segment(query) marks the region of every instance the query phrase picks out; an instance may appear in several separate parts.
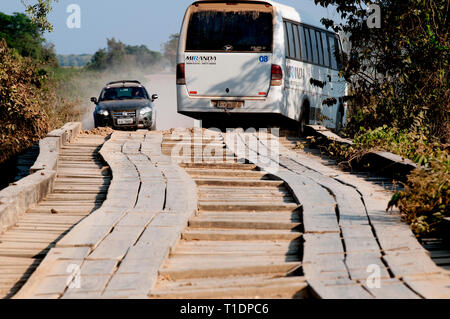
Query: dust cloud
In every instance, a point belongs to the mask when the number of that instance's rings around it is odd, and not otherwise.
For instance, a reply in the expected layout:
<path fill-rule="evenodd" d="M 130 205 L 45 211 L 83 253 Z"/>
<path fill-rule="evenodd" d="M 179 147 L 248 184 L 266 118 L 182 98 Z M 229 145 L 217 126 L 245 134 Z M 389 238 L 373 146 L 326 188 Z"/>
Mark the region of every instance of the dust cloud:
<path fill-rule="evenodd" d="M 157 118 L 156 130 L 167 130 L 173 128 L 189 128 L 194 126 L 194 120 L 190 118 L 177 113 L 176 82 L 176 78 L 175 74 L 153 74 L 146 76 L 147 81 L 143 83 L 150 95 L 158 93 L 159 99 L 153 103 L 156 108 Z"/>

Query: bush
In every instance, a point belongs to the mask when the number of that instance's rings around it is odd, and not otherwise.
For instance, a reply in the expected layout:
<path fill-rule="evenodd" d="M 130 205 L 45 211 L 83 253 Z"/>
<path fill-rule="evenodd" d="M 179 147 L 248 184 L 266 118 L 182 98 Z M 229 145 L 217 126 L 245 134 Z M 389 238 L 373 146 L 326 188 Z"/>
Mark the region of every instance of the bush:
<path fill-rule="evenodd" d="M 324 24 L 346 34 L 351 42 L 351 49 L 344 62 L 341 73 L 351 85 L 353 101 L 349 114 L 348 130 L 352 135 L 357 134 L 360 126 L 373 129 L 386 125 L 400 130 L 421 131 L 429 138 L 436 138 L 445 143 L 450 143 L 450 93 L 448 80 L 449 64 L 449 39 L 450 25 L 448 21 L 448 0 L 423 1 L 419 0 L 405 0 L 401 1 L 381 0 L 375 2 L 381 9 L 381 28 L 369 28 L 366 23 L 371 13 L 366 9 L 374 0 L 315 0 L 315 3 L 325 6 L 335 5 L 342 19 L 340 24 L 335 24 L 331 19 L 322 19 Z"/>
<path fill-rule="evenodd" d="M 440 143 L 437 139 L 431 140 L 428 138 L 424 132 L 417 132 L 405 130 L 400 130 L 396 128 L 390 128 L 386 125 L 375 130 L 360 128 L 360 132 L 356 136 L 354 140 L 357 149 L 369 151 L 378 150 L 383 150 L 388 151 L 409 159 L 420 165 L 428 165 L 431 159 L 441 158 L 441 154 L 445 152 L 446 146 Z"/>
<path fill-rule="evenodd" d="M 23 57 L 15 50 L 9 49 L 5 40 L 0 39 L 0 146 L 2 151 L 0 155 L 0 164 L 32 145 L 47 134 L 50 130 L 61 127 L 66 122 L 79 120 L 84 112 L 81 108 L 77 107 L 79 101 L 75 99 L 65 99 L 69 79 L 74 75 L 57 67 L 42 66 L 39 62 L 27 57 Z"/>
<path fill-rule="evenodd" d="M 0 42 L 0 117 L 2 122 L 0 126 L 0 143 L 2 151 L 0 155 L 0 163 L 30 146 L 38 139 L 44 136 L 47 132 L 49 128 L 49 119 L 45 111 L 45 103 L 43 83 L 45 80 L 45 72 L 38 70 L 37 66 L 28 58 L 21 57 L 16 51 L 10 50 L 7 46 L 6 41 L 2 39 Z"/>
<path fill-rule="evenodd" d="M 405 185 L 405 190 L 397 193 L 393 197 L 388 208 L 395 206 L 399 208 L 403 219 L 410 224 L 411 228 L 416 235 L 420 237 L 430 236 L 442 233 L 441 224 L 444 217 L 450 217 L 449 195 L 450 191 L 449 187 L 450 173 L 450 163 L 448 154 L 439 160 L 435 159 L 430 160 L 428 169 L 417 169 L 408 177 L 408 181 Z"/>

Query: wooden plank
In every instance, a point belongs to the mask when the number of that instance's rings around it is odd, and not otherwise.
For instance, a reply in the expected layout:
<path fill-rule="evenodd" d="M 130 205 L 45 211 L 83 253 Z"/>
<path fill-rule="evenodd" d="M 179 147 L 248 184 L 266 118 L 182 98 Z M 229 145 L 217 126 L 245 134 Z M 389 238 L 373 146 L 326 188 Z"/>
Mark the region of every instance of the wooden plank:
<path fill-rule="evenodd" d="M 95 248 L 111 231 L 113 227 L 112 225 L 105 225 L 101 226 L 91 225 L 83 226 L 83 224 L 79 224 L 70 232 L 62 239 L 58 242 L 56 246 L 61 248 L 72 247 L 86 247 Z"/>
<path fill-rule="evenodd" d="M 404 283 L 399 280 L 394 278 L 395 279 L 385 279 L 380 281 L 380 287 L 368 287 L 367 282 L 363 282 L 365 288 L 377 299 L 409 299 L 407 300 L 421 299 L 421 297 L 408 288 Z"/>
<path fill-rule="evenodd" d="M 247 230 L 201 230 L 189 229 L 182 233 L 182 239 L 187 240 L 215 240 L 219 241 L 250 240 L 295 240 L 303 236 L 298 232 L 279 230 L 254 230 L 250 232 Z"/>
<path fill-rule="evenodd" d="M 156 179 L 155 181 L 151 182 L 146 182 L 142 183 L 135 208 L 138 209 L 144 209 L 147 211 L 155 212 L 162 211 L 164 207 L 165 200 L 166 194 L 166 186 L 164 182 L 161 177 L 161 180 Z"/>
<path fill-rule="evenodd" d="M 448 275 L 436 274 L 437 275 L 423 276 L 407 276 L 403 278 L 404 282 L 416 292 L 421 296 L 428 299 L 450 299 L 450 281 Z"/>
<path fill-rule="evenodd" d="M 206 228 L 239 229 L 256 229 L 261 230 L 266 229 L 289 230 L 293 230 L 301 226 L 301 223 L 283 222 L 275 221 L 271 220 L 261 221 L 262 220 L 256 221 L 250 219 L 246 220 L 230 221 L 232 220 L 217 219 L 211 220 L 198 219 L 189 221 L 189 227 L 194 228 Z"/>
<path fill-rule="evenodd" d="M 367 226 L 359 225 L 357 226 L 345 226 L 341 228 L 344 241 L 345 242 L 346 252 L 350 253 L 373 252 L 378 255 L 380 254 L 380 247 L 374 236 L 371 226 Z"/>
<path fill-rule="evenodd" d="M 314 280 L 307 280 L 308 284 L 310 285 L 314 295 L 319 296 L 323 299 L 373 299 L 373 296 L 366 291 L 363 287 L 348 279 L 339 279 L 334 282 L 330 281 Z"/>
<path fill-rule="evenodd" d="M 117 264 L 118 264 L 117 260 L 85 260 L 82 265 L 80 269 L 80 273 L 84 276 L 111 276 L 117 268 Z"/>
<path fill-rule="evenodd" d="M 319 134 L 332 141 L 336 141 L 336 142 L 348 145 L 352 145 L 354 144 L 352 140 L 343 138 L 336 134 L 330 131 L 326 128 L 322 126 L 312 125 L 308 125 L 308 127 L 312 129 Z"/>
<path fill-rule="evenodd" d="M 105 237 L 99 244 L 95 249 L 92 254 L 89 255 L 88 260 L 98 260 L 105 259 L 118 260 L 122 260 L 125 255 L 130 247 L 134 245 L 139 237 L 142 233 L 145 227 L 139 226 L 116 226 L 112 232 Z"/>
<path fill-rule="evenodd" d="M 157 274 L 156 272 L 152 274 L 145 273 L 123 274 L 117 274 L 112 278 L 104 292 L 103 295 L 104 298 L 114 298 L 120 295 L 120 291 L 128 291 L 129 295 L 139 294 L 146 295 L 150 290 L 156 281 L 157 279 Z"/>
<path fill-rule="evenodd" d="M 266 263 L 261 265 L 253 264 L 231 266 L 222 266 L 214 265 L 210 266 L 206 264 L 204 265 L 199 264 L 199 268 L 184 267 L 164 269 L 160 269 L 159 273 L 166 278 L 174 280 L 191 279 L 209 277 L 216 277 L 253 275 L 266 273 L 281 274 L 285 275 L 293 272 L 301 266 L 301 263 L 297 262 L 281 262 L 283 263 L 271 264 Z"/>
<path fill-rule="evenodd" d="M 211 280 L 209 287 L 190 286 L 185 283 L 178 288 L 164 289 L 159 288 L 152 290 L 149 296 L 152 298 L 177 299 L 182 299 L 187 298 L 194 299 L 217 298 L 254 298 L 255 295 L 261 298 L 299 298 L 307 296 L 307 289 L 308 285 L 299 278 L 296 277 L 292 278 L 268 278 L 250 281 L 241 281 L 231 284 L 228 282 L 219 287 L 217 281 Z"/>
<path fill-rule="evenodd" d="M 287 171 L 281 171 L 277 174 L 285 180 L 297 200 L 297 202 L 302 203 L 303 211 L 303 222 L 305 230 L 305 233 L 319 233 L 334 232 L 339 233 L 340 231 L 335 211 L 335 202 L 328 192 L 312 180 L 299 175 L 295 175 Z"/>
<path fill-rule="evenodd" d="M 205 201 L 200 201 L 198 206 L 200 211 L 238 211 L 240 212 L 245 211 L 249 211 L 262 212 L 266 211 L 279 212 L 277 211 L 285 212 L 289 211 L 293 212 L 300 208 L 299 204 L 291 203 L 271 203 L 271 204 L 256 202 L 239 202 L 225 201 L 221 202 Z"/>

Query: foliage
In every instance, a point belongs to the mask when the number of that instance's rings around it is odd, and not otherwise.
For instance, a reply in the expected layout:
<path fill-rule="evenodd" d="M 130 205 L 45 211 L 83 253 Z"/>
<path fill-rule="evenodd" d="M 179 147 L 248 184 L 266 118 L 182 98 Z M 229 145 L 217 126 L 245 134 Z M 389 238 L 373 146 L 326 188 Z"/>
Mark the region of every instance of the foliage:
<path fill-rule="evenodd" d="M 354 141 L 358 150 L 386 150 L 410 159 L 421 166 L 416 169 L 409 175 L 402 191 L 395 193 L 387 209 L 395 206 L 399 208 L 403 220 L 409 223 L 414 233 L 418 236 L 422 237 L 439 233 L 441 224 L 444 217 L 450 217 L 449 197 L 450 161 L 450 145 L 445 145 L 428 139 L 424 132 L 416 133 L 406 130 L 400 130 L 386 126 L 373 130 L 361 129 Z"/>
<path fill-rule="evenodd" d="M 101 71 L 109 69 L 110 70 L 123 70 L 131 67 L 140 68 L 145 68 L 152 67 L 161 61 L 161 53 L 149 50 L 145 45 L 135 46 L 127 45 L 113 38 L 111 39 L 107 39 L 107 49 L 101 49 L 95 53 L 87 67 L 90 70 Z"/>
<path fill-rule="evenodd" d="M 366 9 L 373 1 L 369 0 L 315 0 L 315 3 L 324 6 L 335 5 L 345 22 L 335 25 L 332 20 L 322 19 L 323 23 L 337 31 L 342 31 L 349 35 L 352 46 L 341 74 L 351 83 L 353 91 L 353 107 L 349 115 L 348 133 L 353 134 L 358 133 L 359 127 L 362 126 L 374 129 L 385 125 L 402 130 L 406 129 L 418 133 L 424 133 L 428 138 L 436 137 L 445 142 L 450 142 L 450 126 L 449 122 L 450 100 L 448 85 L 449 25 L 448 20 L 449 0 L 435 0 L 431 1 L 415 0 L 396 1 L 392 0 L 381 0 L 377 2 L 381 9 L 382 28 L 370 29 L 366 22 L 369 15 Z"/>
<path fill-rule="evenodd" d="M 22 151 L 44 136 L 51 130 L 60 127 L 66 122 L 79 120 L 84 111 L 77 106 L 79 101 L 65 98 L 67 90 L 66 84 L 70 86 L 70 79 L 74 76 L 71 74 L 59 75 L 55 73 L 64 73 L 63 69 L 52 66 L 44 66 L 38 61 L 19 55 L 17 51 L 8 48 L 5 39 L 0 39 L 0 150 L 0 163 L 4 162 Z"/>
<path fill-rule="evenodd" d="M 16 49 L 20 55 L 52 65 L 57 65 L 56 55 L 55 54 L 52 45 L 46 43 L 38 26 L 29 19 L 26 15 L 19 13 L 15 13 L 12 15 L 7 15 L 0 12 L 0 38 L 4 38 L 9 48 Z"/>
<path fill-rule="evenodd" d="M 355 143 L 359 149 L 372 150 L 386 150 L 394 153 L 406 158 L 410 159 L 418 164 L 427 166 L 432 159 L 441 158 L 441 155 L 446 152 L 444 145 L 435 141 L 429 140 L 424 133 L 416 133 L 406 130 L 399 130 L 395 128 L 389 128 L 387 125 L 373 130 L 370 129 L 360 128 L 360 132 L 355 138 Z"/>
<path fill-rule="evenodd" d="M 441 232 L 440 226 L 444 217 L 450 217 L 450 207 L 449 203 L 450 191 L 449 185 L 450 177 L 450 158 L 447 152 L 446 158 L 429 160 L 429 169 L 417 169 L 413 171 L 405 185 L 405 190 L 399 192 L 393 196 L 388 208 L 395 206 L 399 207 L 403 219 L 411 225 L 411 228 L 417 235 L 422 237 L 432 235 Z"/>
<path fill-rule="evenodd" d="M 30 15 L 33 22 L 38 26 L 39 30 L 43 32 L 46 31 L 53 32 L 53 27 L 49 21 L 48 22 L 47 15 L 51 12 L 52 8 L 51 5 L 52 1 L 57 2 L 59 0 L 37 0 L 37 3 L 31 4 L 30 5 L 29 0 L 21 0 L 22 4 L 26 7 L 26 12 Z"/>
<path fill-rule="evenodd" d="M 0 126 L 0 143 L 2 151 L 0 157 L 0 162 L 4 161 L 46 134 L 49 127 L 49 119 L 44 110 L 43 87 L 43 83 L 45 80 L 45 75 L 37 69 L 36 65 L 32 63 L 31 58 L 24 58 L 12 50 L 8 49 L 5 40 L 0 40 L 0 116 L 2 123 Z"/>
<path fill-rule="evenodd" d="M 57 55 L 57 58 L 60 66 L 65 67 L 82 67 L 88 64 L 91 60 L 93 56 L 94 55 L 88 54 L 81 54 L 79 55 L 71 54 L 69 55 Z"/>

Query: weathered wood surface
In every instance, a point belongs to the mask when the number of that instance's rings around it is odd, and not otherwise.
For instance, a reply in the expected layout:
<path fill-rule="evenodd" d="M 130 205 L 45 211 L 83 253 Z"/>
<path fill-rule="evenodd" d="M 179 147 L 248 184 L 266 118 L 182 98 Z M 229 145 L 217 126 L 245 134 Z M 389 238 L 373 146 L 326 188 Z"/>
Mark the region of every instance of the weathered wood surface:
<path fill-rule="evenodd" d="M 313 129 L 316 133 L 325 137 L 330 140 L 335 141 L 339 143 L 350 145 L 354 144 L 352 140 L 343 138 L 338 135 L 335 134 L 329 130 L 325 127 L 317 125 L 308 125 L 309 128 Z"/>
<path fill-rule="evenodd" d="M 182 232 L 187 225 L 188 219 L 194 215 L 197 209 L 196 187 L 188 175 L 161 152 L 162 134 L 145 131 L 130 132 L 115 132 L 99 152 L 108 164 L 113 177 L 102 206 L 82 221 L 57 243 L 53 250 L 65 252 L 78 248 L 87 249 L 86 255 L 74 260 L 75 267 L 73 282 L 67 281 L 67 276 L 61 276 L 61 269 L 44 266 L 65 261 L 51 254 L 43 261 L 44 268 L 39 268 L 28 284 L 18 293 L 17 298 L 144 298 L 157 280 L 158 270 L 170 252 L 180 239 Z M 91 174 L 102 174 L 92 170 Z M 82 281 L 77 283 L 78 274 Z"/>
<path fill-rule="evenodd" d="M 277 172 L 270 172 L 285 180 L 303 208 L 305 235 L 303 267 L 307 281 L 318 296 L 328 298 L 450 298 L 450 278 L 448 273 L 434 264 L 426 252 L 414 237 L 408 226 L 402 223 L 398 215 L 394 213 L 388 215 L 385 210 L 392 195 L 380 187 L 329 166 L 325 166 L 305 153 L 292 151 L 277 143 L 276 150 L 270 149 L 272 137 L 263 137 L 251 134 L 235 133 L 225 140 L 241 140 L 240 146 L 230 142 L 230 147 L 255 164 L 262 163 L 271 168 L 279 164 Z M 381 280 L 380 288 L 368 288 L 367 280 L 374 265 L 379 272 Z M 271 161 L 274 165 L 266 164 Z"/>
<path fill-rule="evenodd" d="M 75 138 L 81 130 L 81 123 L 67 123 L 64 127 L 48 134 L 46 138 L 42 139 L 39 143 L 40 148 L 39 155 L 30 171 L 31 175 L 13 184 L 0 192 L 0 234 L 13 225 L 24 212 L 32 205 L 37 203 L 51 191 L 56 177 L 55 171 L 57 167 L 59 153 L 61 148 Z"/>
<path fill-rule="evenodd" d="M 0 292 L 3 297 L 12 297 L 17 291 L 33 273 L 46 255 L 52 250 L 63 235 L 93 210 L 100 206 L 105 197 L 95 190 L 87 191 L 83 194 L 72 194 L 70 190 L 63 192 L 58 191 L 61 187 L 66 186 L 74 181 L 79 181 L 78 188 L 83 187 L 88 181 L 90 185 L 103 185 L 107 187 L 108 175 L 100 175 L 104 178 L 95 178 L 82 176 L 83 168 L 78 167 L 78 164 L 59 160 L 64 171 L 68 170 L 81 173 L 78 178 L 74 175 L 70 182 L 60 175 L 61 170 L 53 171 L 54 186 L 50 183 L 47 190 L 42 186 L 33 193 L 26 196 L 27 201 L 33 200 L 37 205 L 26 210 L 26 206 L 16 208 L 24 211 L 7 231 L 0 236 L 0 266 L 7 260 L 9 267 L 0 269 L 0 275 L 3 276 L 5 270 L 9 272 L 5 275 L 9 280 L 0 284 Z M 60 158 L 68 152 L 75 156 L 80 153 L 96 155 L 98 147 L 104 142 L 104 138 L 92 136 L 88 137 L 79 136 L 71 143 L 67 143 L 59 149 Z M 30 178 L 45 178 L 49 171 L 43 170 L 28 177 L 18 184 L 25 183 Z M 92 162 L 88 165 L 96 168 L 105 166 L 100 160 L 101 165 Z M 21 268 L 20 266 L 24 261 L 30 267 Z M 12 263 L 8 262 L 12 256 L 18 258 Z M 49 195 L 43 197 L 44 192 Z M 17 268 L 16 272 L 10 271 Z"/>
<path fill-rule="evenodd" d="M 284 185 L 278 178 L 260 171 L 255 165 L 238 163 L 233 151 L 224 149 L 223 139 L 216 133 L 204 131 L 193 136 L 187 131 L 176 131 L 183 140 L 165 136 L 162 149 L 164 154 L 185 158 L 186 162 L 182 165 L 198 186 L 199 210 L 196 216 L 191 218 L 187 229 L 183 230 L 181 240 L 159 271 L 159 278 L 154 288 L 150 292 L 150 298 L 304 298 L 308 290 L 303 277 L 297 272 L 301 267 L 301 252 L 302 226 L 299 206 Z M 172 225 L 173 219 L 169 214 L 161 214 L 154 218 L 161 226 L 185 228 L 186 225 Z M 172 190 L 168 188 L 168 201 L 183 195 L 176 186 Z M 193 156 L 184 156 L 183 151 L 197 153 Z M 228 162 L 224 162 L 224 154 L 233 158 Z M 166 172 L 165 177 L 171 178 L 172 172 Z M 192 199 L 198 196 L 194 193 Z M 165 240 L 175 240 L 170 237 Z"/>
<path fill-rule="evenodd" d="M 54 207 L 61 208 L 57 215 L 65 218 L 54 224 L 39 218 L 51 208 L 47 205 L 35 210 L 36 218 L 22 224 L 23 230 L 12 237 L 18 244 L 0 245 L 0 253 L 13 250 L 19 254 L 30 254 L 29 249 L 17 249 L 33 227 L 40 227 L 46 234 L 33 242 L 33 248 L 42 250 L 47 256 L 17 296 L 21 298 L 145 298 L 278 297 L 283 298 L 304 297 L 308 291 L 321 298 L 449 298 L 449 275 L 433 263 L 425 251 L 396 214 L 386 214 L 385 208 L 390 196 L 383 188 L 335 169 L 330 161 L 328 166 L 305 154 L 288 150 L 271 137 L 243 134 L 211 135 L 212 151 L 202 141 L 185 139 L 191 132 L 178 130 L 179 138 L 164 137 L 158 132 L 115 132 L 99 153 L 109 164 L 113 177 L 109 188 L 75 180 L 67 166 L 61 166 L 61 177 L 74 186 L 55 185 L 61 194 L 69 194 L 81 202 L 77 207 L 63 207 L 69 201 L 59 196 L 53 198 Z M 73 158 L 79 150 L 72 149 L 63 157 L 64 161 L 75 161 L 86 169 L 82 178 L 89 179 L 101 178 L 103 172 L 88 164 L 92 157 Z M 81 216 L 81 209 L 104 201 L 102 207 L 91 214 L 60 239 L 57 232 Z M 173 147 L 183 147 L 192 151 L 193 156 L 175 155 L 175 160 L 182 158 L 183 165 L 177 166 L 170 157 Z M 374 270 L 379 274 L 380 286 L 373 289 L 371 278 Z M 17 255 L 11 255 L 4 265 L 16 262 Z M 33 268 L 25 263 L 21 267 L 30 274 Z M 228 146 L 225 152 L 218 151 L 219 144 Z M 55 244 L 44 248 L 45 240 L 51 240 Z M 88 195 L 96 191 L 102 198 L 93 198 Z M 303 270 L 304 277 L 296 274 Z M 246 164 L 247 160 L 257 165 Z"/>
<path fill-rule="evenodd" d="M 402 171 L 409 172 L 418 167 L 418 165 L 412 161 L 395 154 L 389 152 L 383 151 L 373 151 L 365 156 L 371 156 L 376 158 L 380 161 L 384 162 L 386 166 L 398 167 Z M 315 133 L 320 135 L 328 139 L 328 140 L 343 144 L 350 145 L 354 144 L 352 140 L 343 138 L 322 126 L 314 125 L 308 125 Z"/>

